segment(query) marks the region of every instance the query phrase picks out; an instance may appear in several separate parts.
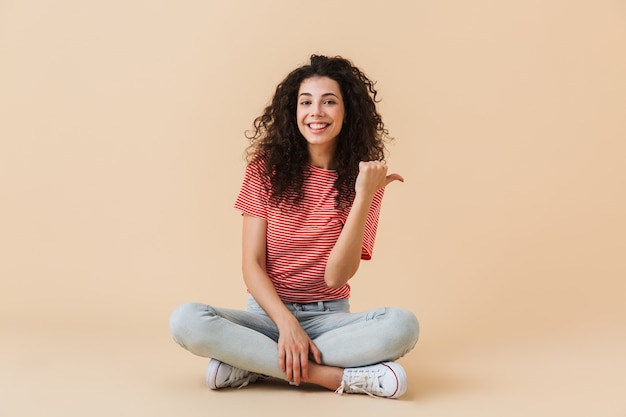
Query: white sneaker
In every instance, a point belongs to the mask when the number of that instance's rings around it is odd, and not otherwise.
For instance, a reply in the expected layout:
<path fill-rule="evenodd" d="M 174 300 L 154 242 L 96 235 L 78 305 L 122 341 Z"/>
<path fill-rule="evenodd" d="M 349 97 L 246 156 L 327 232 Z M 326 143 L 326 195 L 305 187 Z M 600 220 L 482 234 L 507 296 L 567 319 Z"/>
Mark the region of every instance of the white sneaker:
<path fill-rule="evenodd" d="M 242 388 L 259 379 L 265 379 L 266 376 L 234 367 L 215 359 L 211 359 L 206 372 L 206 383 L 212 390 L 228 387 L 235 387 Z"/>
<path fill-rule="evenodd" d="M 407 377 L 405 371 L 399 364 L 392 362 L 385 362 L 380 364 L 363 367 L 344 369 L 341 386 L 335 391 L 340 394 L 347 393 L 363 393 L 375 397 L 398 398 L 406 392 L 407 386 Z"/>

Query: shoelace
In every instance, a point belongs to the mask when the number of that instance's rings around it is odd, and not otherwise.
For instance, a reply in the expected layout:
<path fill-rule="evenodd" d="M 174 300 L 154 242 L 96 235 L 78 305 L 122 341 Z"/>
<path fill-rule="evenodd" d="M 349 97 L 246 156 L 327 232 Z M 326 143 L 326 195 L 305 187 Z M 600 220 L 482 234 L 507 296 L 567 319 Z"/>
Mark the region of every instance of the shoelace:
<path fill-rule="evenodd" d="M 371 392 L 381 392 L 381 390 L 378 381 L 378 376 L 374 375 L 362 374 L 348 384 L 345 380 L 346 379 L 342 380 L 340 387 L 334 392 L 339 394 L 348 393 L 363 393 L 368 395 L 374 398 L 380 398 Z"/>
<path fill-rule="evenodd" d="M 240 389 L 249 385 L 249 384 L 258 380 L 262 380 L 267 378 L 267 376 L 251 372 L 241 369 L 233 367 L 230 375 L 229 376 L 228 381 L 233 381 L 226 384 L 231 387 L 236 387 Z M 248 374 L 246 377 L 246 372 Z"/>
<path fill-rule="evenodd" d="M 229 376 L 228 380 L 228 386 L 242 388 L 246 386 L 251 382 L 255 382 L 257 375 L 249 372 L 245 370 L 233 367 Z"/>

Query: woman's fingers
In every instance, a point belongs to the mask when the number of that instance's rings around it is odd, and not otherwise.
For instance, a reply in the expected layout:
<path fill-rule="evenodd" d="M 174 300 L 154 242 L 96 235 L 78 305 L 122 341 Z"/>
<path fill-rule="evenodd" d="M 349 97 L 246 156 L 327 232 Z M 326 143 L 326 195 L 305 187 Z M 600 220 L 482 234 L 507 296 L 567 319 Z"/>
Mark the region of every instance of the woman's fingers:
<path fill-rule="evenodd" d="M 367 192 L 372 193 L 377 191 L 378 189 L 386 187 L 390 182 L 397 181 L 404 182 L 404 178 L 400 175 L 395 173 L 387 175 L 388 168 L 385 162 L 381 161 L 363 161 L 359 163 L 359 171 L 354 189 L 358 192 Z"/>
<path fill-rule="evenodd" d="M 303 362 L 302 356 L 303 356 L 301 352 L 299 352 L 295 358 L 293 362 L 293 373 L 291 381 L 296 385 L 300 385 L 301 380 L 302 376 L 302 360 Z M 306 363 L 305 366 L 306 368 Z"/>
<path fill-rule="evenodd" d="M 280 334 L 278 344 L 278 358 L 281 371 L 285 373 L 285 378 L 296 385 L 298 385 L 302 382 L 307 382 L 309 377 L 309 356 L 311 356 L 315 362 L 321 363 L 321 353 L 303 329 L 299 326 L 291 328 L 287 328 Z"/>
<path fill-rule="evenodd" d="M 279 366 L 282 372 L 286 372 L 286 352 L 284 348 L 279 344 L 279 349 L 278 356 Z"/>
<path fill-rule="evenodd" d="M 305 382 L 308 378 L 308 352 L 300 350 L 294 350 L 296 351 L 286 353 L 285 368 L 285 375 L 287 380 L 294 383 L 295 385 L 299 385 L 304 380 Z"/>
<path fill-rule="evenodd" d="M 404 182 L 404 178 L 398 174 L 394 173 L 393 174 L 387 175 L 386 178 L 385 186 L 392 182 L 398 180 L 396 181 Z"/>
<path fill-rule="evenodd" d="M 286 374 L 286 378 L 288 381 L 292 381 L 293 377 L 293 371 L 292 367 L 293 365 L 293 361 L 292 356 L 290 352 L 286 352 L 285 356 L 284 367 L 285 367 L 284 371 Z"/>
<path fill-rule="evenodd" d="M 300 346 L 297 344 L 293 344 L 287 347 L 286 345 L 284 349 L 279 348 L 279 366 L 282 372 L 284 372 L 286 380 L 292 382 L 296 385 L 298 385 L 302 382 L 308 380 L 308 357 L 309 351 L 306 346 Z"/>
<path fill-rule="evenodd" d="M 317 364 L 322 364 L 321 353 L 320 351 L 315 344 L 311 341 L 309 349 L 310 349 L 310 352 L 313 357 L 313 358 Z"/>

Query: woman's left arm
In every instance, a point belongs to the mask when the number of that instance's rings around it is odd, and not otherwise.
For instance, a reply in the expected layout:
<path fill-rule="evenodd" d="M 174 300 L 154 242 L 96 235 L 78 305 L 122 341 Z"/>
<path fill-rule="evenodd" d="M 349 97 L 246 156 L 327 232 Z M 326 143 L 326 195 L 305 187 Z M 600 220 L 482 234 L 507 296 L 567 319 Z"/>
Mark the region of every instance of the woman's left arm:
<path fill-rule="evenodd" d="M 378 161 L 360 162 L 359 171 L 355 185 L 355 198 L 349 214 L 339 237 L 328 259 L 325 270 L 325 283 L 332 288 L 339 288 L 346 284 L 355 274 L 360 264 L 365 227 L 370 207 L 376 191 L 387 186 L 391 182 L 396 180 L 404 181 L 400 175 L 396 174 L 387 175 L 387 166 L 382 162 Z"/>

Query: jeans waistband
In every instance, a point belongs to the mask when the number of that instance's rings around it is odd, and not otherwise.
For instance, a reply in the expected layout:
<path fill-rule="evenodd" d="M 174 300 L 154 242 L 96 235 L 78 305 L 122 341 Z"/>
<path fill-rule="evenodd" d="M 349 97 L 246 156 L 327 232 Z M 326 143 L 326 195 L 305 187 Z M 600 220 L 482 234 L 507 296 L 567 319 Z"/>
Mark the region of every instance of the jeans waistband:
<path fill-rule="evenodd" d="M 349 298 L 325 301 L 321 301 L 309 303 L 284 303 L 287 308 L 292 312 L 299 311 L 324 312 L 325 311 L 339 311 L 350 312 Z M 249 294 L 248 296 L 247 309 L 252 310 L 262 310 L 254 298 Z"/>
<path fill-rule="evenodd" d="M 313 311 L 317 312 L 330 311 L 349 311 L 349 299 L 339 299 L 337 300 L 324 301 L 320 301 L 309 303 L 284 303 L 288 308 L 293 311 Z"/>

